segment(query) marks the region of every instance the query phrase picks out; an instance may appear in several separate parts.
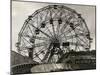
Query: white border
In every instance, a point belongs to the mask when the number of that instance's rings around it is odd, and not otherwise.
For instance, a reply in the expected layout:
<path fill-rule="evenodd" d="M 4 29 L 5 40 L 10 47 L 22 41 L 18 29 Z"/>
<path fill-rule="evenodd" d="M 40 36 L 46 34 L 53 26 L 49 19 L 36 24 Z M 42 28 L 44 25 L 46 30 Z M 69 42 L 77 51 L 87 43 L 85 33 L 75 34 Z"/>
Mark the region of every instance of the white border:
<path fill-rule="evenodd" d="M 9 66 L 10 62 L 10 1 L 8 0 L 0 0 L 0 75 L 10 75 L 10 64 Z M 97 49 L 96 47 L 97 51 L 97 68 L 96 70 L 92 70 L 76 71 L 62 72 L 48 73 L 41 73 L 41 75 L 61 75 L 61 74 L 65 75 L 67 74 L 72 75 L 76 74 L 77 75 L 81 75 L 79 74 L 84 75 L 99 75 L 100 73 L 100 57 L 99 59 L 100 55 L 100 49 L 99 45 L 100 47 L 100 41 L 99 43 L 100 39 L 100 0 L 34 0 L 37 1 L 49 2 L 53 2 L 56 3 L 54 2 L 60 3 L 79 4 L 92 5 L 96 5 L 97 9 L 97 19 L 96 17 L 97 21 L 96 19 L 97 25 L 96 23 L 97 27 Z M 27 0 L 30 1 L 35 1 L 33 0 Z M 40 74 L 35 74 L 38 75 Z"/>

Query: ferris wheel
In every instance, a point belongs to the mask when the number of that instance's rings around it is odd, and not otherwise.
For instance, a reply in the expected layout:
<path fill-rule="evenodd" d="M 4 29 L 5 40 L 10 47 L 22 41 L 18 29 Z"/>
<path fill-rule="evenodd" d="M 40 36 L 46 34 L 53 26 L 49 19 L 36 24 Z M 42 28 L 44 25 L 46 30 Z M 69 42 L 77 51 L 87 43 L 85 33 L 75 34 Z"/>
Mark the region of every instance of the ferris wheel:
<path fill-rule="evenodd" d="M 65 6 L 61 5 L 49 5 L 47 6 L 37 10 L 31 15 L 25 21 L 18 35 L 18 40 L 17 44 L 18 52 L 23 55 L 29 56 L 31 58 L 35 61 L 39 62 L 40 63 L 54 63 L 58 62 L 61 57 L 65 54 L 73 50 L 74 51 L 88 51 L 90 48 L 91 39 L 90 37 L 90 33 L 88 29 L 87 25 L 85 21 L 82 17 L 81 14 L 77 13 L 75 10 Z"/>

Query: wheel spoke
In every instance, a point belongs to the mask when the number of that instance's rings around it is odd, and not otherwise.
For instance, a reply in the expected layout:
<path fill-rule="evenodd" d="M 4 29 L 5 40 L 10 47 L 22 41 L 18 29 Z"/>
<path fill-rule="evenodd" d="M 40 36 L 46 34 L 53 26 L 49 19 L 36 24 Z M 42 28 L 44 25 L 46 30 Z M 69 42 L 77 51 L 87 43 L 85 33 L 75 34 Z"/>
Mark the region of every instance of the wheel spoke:
<path fill-rule="evenodd" d="M 86 42 L 83 40 L 78 36 L 78 40 L 79 38 L 83 43 L 84 41 L 84 45 L 85 43 L 87 47 L 88 46 L 87 42 Z"/>
<path fill-rule="evenodd" d="M 43 43 L 39 43 L 35 44 L 35 48 L 36 47 L 46 46 L 48 44 L 45 42 L 41 42 Z"/>
<path fill-rule="evenodd" d="M 50 49 L 52 45 L 50 44 L 48 48 L 47 47 L 47 51 L 42 61 L 44 62 L 48 57 L 50 53 Z"/>
<path fill-rule="evenodd" d="M 26 45 L 24 41 L 26 41 L 22 39 L 21 42 L 22 40 L 25 48 L 26 48 Z"/>
<path fill-rule="evenodd" d="M 67 36 L 64 34 L 62 35 L 65 35 L 61 37 L 63 37 L 67 38 L 65 39 L 67 40 L 75 38 L 79 36 L 86 36 L 82 33 L 78 34 L 76 34 Z"/>
<path fill-rule="evenodd" d="M 83 32 L 85 31 L 83 30 L 82 30 L 76 27 L 75 31 L 76 30 Z"/>
<path fill-rule="evenodd" d="M 67 24 L 66 22 L 60 30 L 61 35 L 63 32 L 64 32 L 68 25 L 65 24 Z"/>
<path fill-rule="evenodd" d="M 56 35 L 55 32 L 54 24 L 52 24 L 52 30 L 53 28 L 54 37 Z"/>
<path fill-rule="evenodd" d="M 29 25 L 28 26 L 30 30 L 31 34 L 33 34 L 33 33 Z"/>
<path fill-rule="evenodd" d="M 47 36 L 47 37 L 51 38 L 48 34 L 39 29 L 40 32 Z M 36 29 L 38 29 L 38 28 L 33 25 L 33 24 L 29 24 Z"/>
<path fill-rule="evenodd" d="M 28 44 L 32 45 L 24 36 L 23 38 Z"/>
<path fill-rule="evenodd" d="M 85 48 L 89 48 L 89 46 L 84 44 L 84 46 L 80 46 L 85 49 Z M 77 38 L 78 43 L 81 43 L 79 39 Z"/>
<path fill-rule="evenodd" d="M 54 36 L 54 38 L 56 34 L 55 33 L 55 29 L 53 21 L 53 19 L 52 14 L 53 16 L 51 9 L 50 11 L 50 23 L 52 26 L 52 28 Z"/>
<path fill-rule="evenodd" d="M 52 33 L 47 26 L 46 27 L 46 28 L 49 32 L 51 35 L 52 37 L 53 35 Z"/>
<path fill-rule="evenodd" d="M 57 31 L 57 35 L 59 35 L 60 24 L 59 23 L 56 29 Z"/>
<path fill-rule="evenodd" d="M 42 51 L 47 51 L 43 49 L 46 49 L 43 47 L 42 49 L 35 53 L 35 54 L 39 54 L 37 55 L 41 54 Z M 33 59 L 37 57 L 35 56 L 34 56 Z"/>
<path fill-rule="evenodd" d="M 49 38 L 43 37 L 35 36 L 34 38 L 36 39 L 43 40 L 47 41 L 48 39 Z"/>
<path fill-rule="evenodd" d="M 64 34 L 65 32 L 68 36 L 69 33 L 72 33 L 70 32 L 74 30 L 71 28 L 68 29 L 68 30 L 59 35 L 60 36 Z M 75 31 L 75 28 L 79 26 L 77 23 L 74 28 Z"/>
<path fill-rule="evenodd" d="M 47 41 L 49 39 L 45 37 L 33 36 L 31 36 L 27 34 L 28 35 L 21 35 L 24 37 L 30 38 L 34 39 L 43 40 Z"/>

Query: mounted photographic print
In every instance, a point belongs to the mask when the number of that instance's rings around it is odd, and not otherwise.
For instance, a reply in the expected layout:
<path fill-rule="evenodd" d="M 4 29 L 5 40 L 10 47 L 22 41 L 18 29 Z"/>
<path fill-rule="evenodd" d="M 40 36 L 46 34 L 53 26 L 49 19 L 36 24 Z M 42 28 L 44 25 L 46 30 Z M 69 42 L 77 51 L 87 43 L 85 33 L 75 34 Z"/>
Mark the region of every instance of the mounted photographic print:
<path fill-rule="evenodd" d="M 96 17 L 96 6 L 92 5 L 83 5 L 59 3 L 47 3 L 43 2 L 25 1 L 12 1 L 11 10 L 11 23 L 12 21 L 11 28 L 11 73 L 12 75 L 19 74 L 29 74 L 38 73 L 57 72 L 66 71 L 85 70 L 96 69 L 96 25 L 95 21 Z"/>

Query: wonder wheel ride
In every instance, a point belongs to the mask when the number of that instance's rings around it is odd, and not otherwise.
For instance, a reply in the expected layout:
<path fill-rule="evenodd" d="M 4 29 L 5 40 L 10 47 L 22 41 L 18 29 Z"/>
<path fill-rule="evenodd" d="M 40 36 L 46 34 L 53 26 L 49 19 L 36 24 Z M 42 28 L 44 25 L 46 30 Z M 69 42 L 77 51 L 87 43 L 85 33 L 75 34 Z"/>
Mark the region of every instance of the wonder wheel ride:
<path fill-rule="evenodd" d="M 39 63 L 57 63 L 60 59 L 61 58 L 67 53 L 71 51 L 88 51 L 90 48 L 91 39 L 89 30 L 85 21 L 82 17 L 80 13 L 78 13 L 73 9 L 70 8 L 66 6 L 60 5 L 49 5 L 47 6 L 42 8 L 35 11 L 32 15 L 28 16 L 28 17 L 25 21 L 18 35 L 18 41 L 16 45 L 19 53 L 25 56 L 29 56 L 31 59 Z"/>

